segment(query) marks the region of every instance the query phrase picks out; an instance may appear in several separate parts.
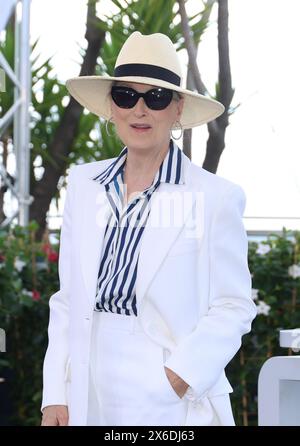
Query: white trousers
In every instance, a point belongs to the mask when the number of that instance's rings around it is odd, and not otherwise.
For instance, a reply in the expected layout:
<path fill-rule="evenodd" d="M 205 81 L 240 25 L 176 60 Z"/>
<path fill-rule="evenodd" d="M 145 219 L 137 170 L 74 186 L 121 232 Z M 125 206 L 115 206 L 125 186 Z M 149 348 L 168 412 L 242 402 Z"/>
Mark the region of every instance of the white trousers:
<path fill-rule="evenodd" d="M 88 425 L 113 426 L 185 426 L 188 409 L 188 402 L 178 396 L 172 387 L 166 375 L 164 367 L 164 349 L 153 341 L 144 333 L 138 317 L 121 315 L 113 313 L 95 312 L 93 317 L 92 338 L 89 385 Z"/>

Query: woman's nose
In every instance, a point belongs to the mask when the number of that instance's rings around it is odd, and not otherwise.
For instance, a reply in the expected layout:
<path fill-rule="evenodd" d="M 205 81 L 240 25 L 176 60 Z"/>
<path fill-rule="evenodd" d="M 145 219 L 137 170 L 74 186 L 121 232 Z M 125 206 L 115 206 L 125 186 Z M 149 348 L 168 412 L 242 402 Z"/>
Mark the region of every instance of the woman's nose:
<path fill-rule="evenodd" d="M 134 113 L 138 115 L 143 114 L 145 114 L 147 108 L 146 104 L 144 100 L 144 98 L 140 97 L 134 108 Z"/>

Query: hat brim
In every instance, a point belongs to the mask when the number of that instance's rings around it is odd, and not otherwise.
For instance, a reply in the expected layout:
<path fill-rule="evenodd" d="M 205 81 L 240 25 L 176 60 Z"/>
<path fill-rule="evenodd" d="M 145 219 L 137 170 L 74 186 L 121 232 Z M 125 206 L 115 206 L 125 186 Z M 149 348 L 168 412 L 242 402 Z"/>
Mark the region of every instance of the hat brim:
<path fill-rule="evenodd" d="M 110 94 L 111 85 L 113 81 L 120 81 L 146 84 L 171 89 L 180 93 L 184 98 L 184 105 L 180 121 L 183 129 L 192 128 L 209 122 L 215 119 L 223 113 L 225 108 L 221 103 L 198 93 L 185 89 L 165 81 L 153 78 L 133 76 L 127 77 L 93 76 L 82 76 L 73 78 L 67 80 L 66 85 L 69 92 L 82 106 L 98 116 L 108 120 L 111 116 Z"/>

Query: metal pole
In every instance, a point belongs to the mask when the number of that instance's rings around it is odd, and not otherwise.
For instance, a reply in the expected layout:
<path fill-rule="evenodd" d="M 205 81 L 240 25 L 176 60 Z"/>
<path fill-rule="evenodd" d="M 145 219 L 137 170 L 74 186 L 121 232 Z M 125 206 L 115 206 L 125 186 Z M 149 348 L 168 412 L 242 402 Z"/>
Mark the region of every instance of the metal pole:
<path fill-rule="evenodd" d="M 29 107 L 31 100 L 31 75 L 30 52 L 30 0 L 23 0 L 17 3 L 16 14 L 16 38 L 15 43 L 16 47 L 15 52 L 15 68 L 20 85 L 20 90 L 15 86 L 15 100 L 18 93 L 21 99 L 21 104 L 15 116 L 14 125 L 14 144 L 16 156 L 17 180 L 17 187 L 19 198 L 19 224 L 23 226 L 28 225 L 29 215 L 29 206 L 32 200 L 29 194 L 30 180 L 30 146 Z"/>
<path fill-rule="evenodd" d="M 28 224 L 29 210 L 29 206 L 33 199 L 29 194 L 30 178 L 30 148 L 29 105 L 31 101 L 31 75 L 30 52 L 30 4 L 31 0 L 10 0 L 10 4 L 6 3 L 6 16 L 2 15 L 1 29 L 5 26 L 14 8 L 15 11 L 15 59 L 13 68 L 10 67 L 3 54 L 0 54 L 0 65 L 14 84 L 14 103 L 0 120 L 0 134 L 1 136 L 13 120 L 13 137 L 14 152 L 16 160 L 15 185 L 11 182 L 4 166 L 0 165 L 0 176 L 10 192 L 12 197 L 16 198 L 18 202 L 18 210 L 12 212 L 12 214 L 0 223 L 0 227 L 8 226 L 18 216 L 18 223 L 23 226 Z"/>

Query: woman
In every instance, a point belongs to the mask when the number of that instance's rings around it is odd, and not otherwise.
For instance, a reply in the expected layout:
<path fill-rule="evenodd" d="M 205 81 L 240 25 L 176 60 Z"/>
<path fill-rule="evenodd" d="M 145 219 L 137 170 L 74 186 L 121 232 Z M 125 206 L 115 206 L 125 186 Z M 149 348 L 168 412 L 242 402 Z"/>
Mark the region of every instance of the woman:
<path fill-rule="evenodd" d="M 246 196 L 239 186 L 206 171 L 192 163 L 170 137 L 174 128 L 190 128 L 213 120 L 224 111 L 222 104 L 181 87 L 182 78 L 177 54 L 169 38 L 162 34 L 143 35 L 135 31 L 124 44 L 117 59 L 113 77 L 88 76 L 71 79 L 66 83 L 70 93 L 90 111 L 113 122 L 117 133 L 125 146 L 118 157 L 77 166 L 70 170 L 61 236 L 59 265 L 60 289 L 50 300 L 49 343 L 44 362 L 43 413 L 43 425 L 234 425 L 229 396 L 232 390 L 224 372 L 225 367 L 240 347 L 242 334 L 249 332 L 257 310 L 251 299 L 251 282 L 247 262 L 247 239 L 242 219 Z"/>

